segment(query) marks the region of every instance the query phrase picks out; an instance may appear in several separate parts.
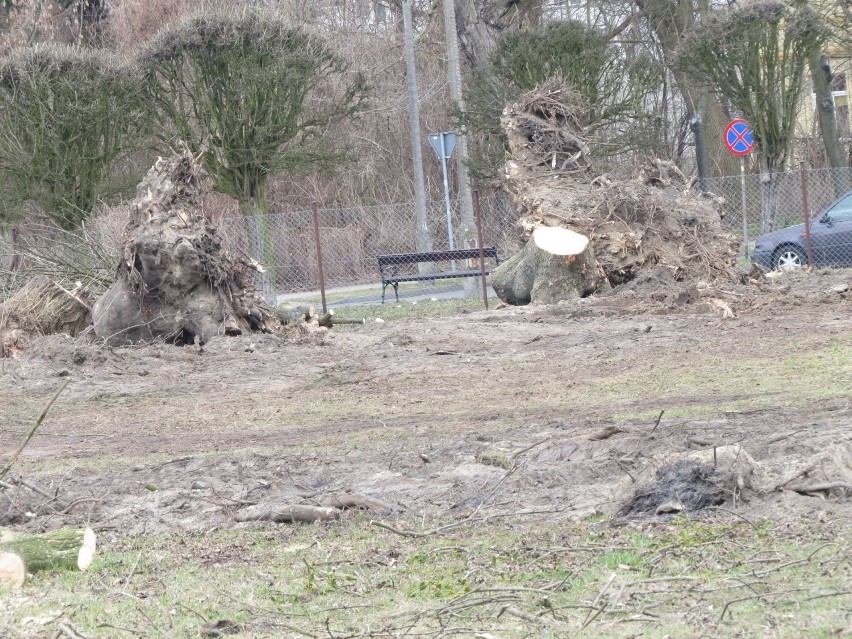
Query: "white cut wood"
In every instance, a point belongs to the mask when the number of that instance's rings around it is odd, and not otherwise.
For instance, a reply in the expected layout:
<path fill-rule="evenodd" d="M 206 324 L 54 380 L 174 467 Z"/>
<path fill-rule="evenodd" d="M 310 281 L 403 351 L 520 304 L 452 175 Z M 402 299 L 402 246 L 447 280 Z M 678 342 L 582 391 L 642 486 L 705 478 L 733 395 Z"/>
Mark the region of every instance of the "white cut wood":
<path fill-rule="evenodd" d="M 565 256 L 578 255 L 584 252 L 589 243 L 589 239 L 583 235 L 562 227 L 548 227 L 540 226 L 533 231 L 532 238 L 536 245 L 541 249 L 555 255 Z"/>
<path fill-rule="evenodd" d="M 17 589 L 23 586 L 26 574 L 24 562 L 18 554 L 11 552 L 0 552 L 0 586 L 4 589 Z"/>

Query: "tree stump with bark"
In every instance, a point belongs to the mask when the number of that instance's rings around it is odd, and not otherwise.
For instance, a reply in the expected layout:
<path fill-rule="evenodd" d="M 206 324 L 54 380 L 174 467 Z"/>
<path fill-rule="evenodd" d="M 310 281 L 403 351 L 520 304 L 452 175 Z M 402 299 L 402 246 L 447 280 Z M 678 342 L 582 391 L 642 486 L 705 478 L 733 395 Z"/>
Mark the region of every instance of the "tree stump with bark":
<path fill-rule="evenodd" d="M 525 305 L 530 303 L 551 304 L 563 300 L 585 297 L 608 284 L 597 265 L 594 255 L 585 236 L 561 227 L 541 227 L 534 229 L 531 237 L 520 251 L 494 269 L 491 274 L 491 285 L 500 299 L 511 305 Z"/>
<path fill-rule="evenodd" d="M 255 294 L 251 272 L 262 267 L 244 259 L 236 259 L 223 250 L 215 228 L 203 213 L 200 198 L 207 185 L 207 176 L 194 157 L 186 151 L 182 156 L 158 160 L 140 184 L 133 204 L 116 281 L 94 306 L 92 313 L 95 335 L 113 345 L 143 343 L 158 339 L 177 344 L 204 343 L 217 334 L 237 335 L 252 331 L 270 332 L 279 324 L 272 313 Z"/>

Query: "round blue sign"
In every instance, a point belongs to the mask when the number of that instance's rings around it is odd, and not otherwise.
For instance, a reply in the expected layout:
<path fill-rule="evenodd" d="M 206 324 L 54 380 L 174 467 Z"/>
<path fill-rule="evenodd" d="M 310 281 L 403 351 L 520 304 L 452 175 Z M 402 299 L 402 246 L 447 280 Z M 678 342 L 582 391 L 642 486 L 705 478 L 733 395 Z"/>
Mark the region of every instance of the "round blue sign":
<path fill-rule="evenodd" d="M 730 152 L 737 156 L 744 156 L 748 154 L 753 150 L 754 142 L 752 132 L 747 122 L 742 119 L 735 119 L 727 125 L 724 135 L 725 145 Z"/>

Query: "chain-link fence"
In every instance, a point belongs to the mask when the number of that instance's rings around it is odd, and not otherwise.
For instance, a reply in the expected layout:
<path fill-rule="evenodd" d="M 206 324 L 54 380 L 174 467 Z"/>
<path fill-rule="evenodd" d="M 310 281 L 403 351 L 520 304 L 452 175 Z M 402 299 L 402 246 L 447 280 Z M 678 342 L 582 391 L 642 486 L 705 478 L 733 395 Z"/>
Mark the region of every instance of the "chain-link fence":
<path fill-rule="evenodd" d="M 706 181 L 707 190 L 725 199 L 725 224 L 728 229 L 743 236 L 744 255 L 770 269 L 798 267 L 809 263 L 818 268 L 852 266 L 852 169 L 812 169 L 764 175 L 753 174 L 720 178 L 711 178 Z M 806 227 L 804 223 L 806 214 L 810 222 Z"/>
<path fill-rule="evenodd" d="M 331 305 L 405 299 L 482 294 L 476 276 L 480 269 L 476 242 L 462 242 L 462 220 L 455 204 L 448 217 L 444 201 L 428 202 L 426 227 L 418 230 L 414 203 L 318 209 L 316 226 L 312 210 L 270 213 L 265 224 L 259 219 L 235 216 L 216 219 L 225 248 L 275 266 L 269 270 L 267 295 L 280 301 L 320 291 L 323 282 Z M 723 199 L 725 228 L 744 237 L 743 255 L 772 269 L 811 264 L 817 267 L 852 267 L 852 169 L 818 169 L 773 174 L 770 179 L 755 174 L 707 179 L 706 189 Z M 99 216 L 86 228 L 70 233 L 45 224 L 27 223 L 21 226 L 15 243 L 7 232 L 0 240 L 0 285 L 9 288 L 17 278 L 40 272 L 58 279 L 108 283 L 114 272 L 124 219 L 116 210 Z M 487 270 L 512 255 L 520 246 L 516 223 L 518 213 L 506 193 L 497 193 L 480 199 L 483 241 Z M 317 252 L 317 230 L 324 274 L 322 283 Z M 807 234 L 803 223 L 807 208 L 810 220 Z M 250 250 L 249 237 L 254 233 L 255 251 Z"/>
<path fill-rule="evenodd" d="M 390 290 L 391 299 L 453 294 L 464 289 L 464 279 L 471 279 L 479 273 L 478 252 L 475 241 L 464 243 L 459 239 L 462 226 L 458 207 L 453 206 L 448 217 L 444 201 L 427 202 L 427 226 L 418 233 L 414 203 L 316 210 L 324 279 L 320 279 L 315 226 L 311 210 L 269 214 L 265 229 L 257 218 L 229 218 L 219 222 L 225 244 L 231 250 L 248 254 L 251 233 L 260 233 L 265 263 L 275 265 L 268 274 L 269 283 L 277 297 L 321 290 L 321 283 L 338 301 L 375 301 Z M 515 207 L 504 193 L 480 198 L 483 242 L 488 258 L 486 265 L 488 269 L 518 249 L 518 236 L 514 223 L 517 218 Z"/>

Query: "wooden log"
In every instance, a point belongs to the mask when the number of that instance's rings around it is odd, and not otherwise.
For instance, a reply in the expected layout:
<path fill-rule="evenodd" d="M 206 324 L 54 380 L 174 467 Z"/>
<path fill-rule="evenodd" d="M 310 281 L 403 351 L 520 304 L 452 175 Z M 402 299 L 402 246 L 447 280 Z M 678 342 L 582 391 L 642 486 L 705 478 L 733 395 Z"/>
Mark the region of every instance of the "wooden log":
<path fill-rule="evenodd" d="M 337 508 L 304 505 L 272 504 L 259 504 L 242 509 L 233 516 L 237 522 L 260 521 L 272 521 L 278 523 L 312 523 L 318 521 L 328 521 L 336 519 L 341 514 Z"/>
<path fill-rule="evenodd" d="M 5 589 L 17 589 L 23 586 L 25 579 L 26 571 L 24 562 L 19 555 L 11 552 L 0 551 L 0 588 Z"/>
<path fill-rule="evenodd" d="M 92 563 L 96 549 L 96 536 L 90 527 L 83 529 L 60 529 L 39 534 L 33 534 L 17 532 L 6 529 L 0 529 L 0 559 L 5 567 L 10 566 L 14 569 L 15 562 L 9 555 L 17 556 L 24 567 L 25 573 L 33 573 L 50 569 L 76 570 L 85 571 Z M 0 566 L 0 579 L 5 583 L 4 569 Z"/>
<path fill-rule="evenodd" d="M 366 323 L 365 318 L 344 318 L 335 316 L 332 320 L 332 325 L 362 325 Z"/>
<path fill-rule="evenodd" d="M 327 328 L 331 328 L 333 324 L 334 314 L 334 310 L 328 310 L 326 313 L 318 317 L 317 320 L 319 325 Z"/>

